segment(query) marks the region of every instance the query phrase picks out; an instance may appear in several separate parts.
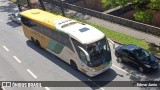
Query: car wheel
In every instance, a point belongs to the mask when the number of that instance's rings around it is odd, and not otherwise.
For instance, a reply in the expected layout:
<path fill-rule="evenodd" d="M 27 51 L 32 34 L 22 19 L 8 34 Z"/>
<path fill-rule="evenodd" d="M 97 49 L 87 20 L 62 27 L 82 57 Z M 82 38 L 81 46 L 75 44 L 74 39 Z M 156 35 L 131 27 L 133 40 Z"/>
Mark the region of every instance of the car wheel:
<path fill-rule="evenodd" d="M 139 71 L 142 72 L 144 72 L 144 69 L 141 67 L 139 67 Z"/>

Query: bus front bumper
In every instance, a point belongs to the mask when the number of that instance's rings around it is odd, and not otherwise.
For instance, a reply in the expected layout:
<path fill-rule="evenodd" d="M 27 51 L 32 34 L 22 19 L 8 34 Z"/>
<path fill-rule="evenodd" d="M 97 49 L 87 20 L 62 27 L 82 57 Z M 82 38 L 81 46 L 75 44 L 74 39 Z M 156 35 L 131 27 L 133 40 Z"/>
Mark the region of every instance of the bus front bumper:
<path fill-rule="evenodd" d="M 93 77 L 104 72 L 109 69 L 112 65 L 112 61 L 110 61 L 107 66 L 100 70 L 91 71 L 86 73 L 88 76 Z"/>

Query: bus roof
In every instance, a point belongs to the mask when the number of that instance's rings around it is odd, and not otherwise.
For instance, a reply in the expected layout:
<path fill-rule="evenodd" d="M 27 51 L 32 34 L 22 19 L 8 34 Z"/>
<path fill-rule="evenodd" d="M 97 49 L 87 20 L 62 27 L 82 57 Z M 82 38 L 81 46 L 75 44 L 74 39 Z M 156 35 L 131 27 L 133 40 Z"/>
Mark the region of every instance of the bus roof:
<path fill-rule="evenodd" d="M 80 43 L 85 44 L 89 44 L 97 41 L 101 39 L 105 36 L 102 32 L 91 26 L 87 24 L 82 23 L 68 18 L 63 17 L 63 16 L 52 14 L 48 12 L 38 9 L 29 9 L 31 10 L 27 10 L 20 13 L 20 15 L 21 15 L 30 19 L 39 23 L 48 27 L 53 28 L 53 30 L 59 30 L 69 35 L 73 38 L 80 42 Z"/>
<path fill-rule="evenodd" d="M 45 26 L 47 26 L 52 28 L 56 28 L 54 24 L 53 23 L 54 21 L 62 18 L 66 18 L 59 15 L 53 14 L 52 14 L 48 12 L 38 9 L 31 9 L 24 11 L 19 14 L 21 15 L 28 18 L 41 24 Z"/>
<path fill-rule="evenodd" d="M 55 21 L 55 24 L 58 30 L 60 30 L 70 35 L 70 36 L 78 41 L 83 44 L 89 44 L 97 41 L 105 37 L 105 36 L 102 32 L 91 26 L 87 24 L 82 23 L 77 21 L 71 20 L 67 21 L 66 19 L 67 22 L 65 24 L 61 25 L 58 25 Z"/>

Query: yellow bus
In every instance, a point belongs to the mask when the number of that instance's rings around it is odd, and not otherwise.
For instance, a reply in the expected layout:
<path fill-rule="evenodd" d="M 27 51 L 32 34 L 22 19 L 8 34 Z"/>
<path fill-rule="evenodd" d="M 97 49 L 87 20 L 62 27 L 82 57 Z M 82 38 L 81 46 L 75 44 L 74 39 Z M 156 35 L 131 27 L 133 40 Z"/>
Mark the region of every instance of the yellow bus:
<path fill-rule="evenodd" d="M 105 71 L 109 68 L 111 67 L 112 63 L 111 56 L 111 52 L 108 41 L 105 36 L 105 34 L 93 27 L 87 24 L 74 20 L 58 15 L 53 14 L 39 9 L 29 9 L 31 10 L 27 10 L 20 13 L 23 30 L 26 37 L 30 40 L 34 42 L 38 46 L 52 53 L 56 56 L 63 60 L 67 63 L 71 65 L 73 68 L 81 71 L 91 77 L 95 76 Z"/>

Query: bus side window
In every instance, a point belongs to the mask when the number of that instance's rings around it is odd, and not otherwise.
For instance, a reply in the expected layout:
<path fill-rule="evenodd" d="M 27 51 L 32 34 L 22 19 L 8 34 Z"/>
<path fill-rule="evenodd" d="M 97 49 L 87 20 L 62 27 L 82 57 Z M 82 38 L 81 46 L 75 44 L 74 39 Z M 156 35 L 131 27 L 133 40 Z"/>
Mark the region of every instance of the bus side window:
<path fill-rule="evenodd" d="M 74 52 L 74 50 L 70 41 L 69 36 L 68 34 L 67 36 L 67 34 L 63 32 L 59 32 L 59 36 L 60 40 L 59 42 L 64 45 L 70 49 Z"/>
<path fill-rule="evenodd" d="M 83 47 L 83 45 L 76 40 L 72 38 L 71 39 L 76 50 L 79 55 L 79 50 L 78 46 Z"/>
<path fill-rule="evenodd" d="M 56 30 L 52 30 L 50 35 L 52 35 L 50 37 L 54 40 L 58 42 L 59 42 L 59 34 Z"/>

